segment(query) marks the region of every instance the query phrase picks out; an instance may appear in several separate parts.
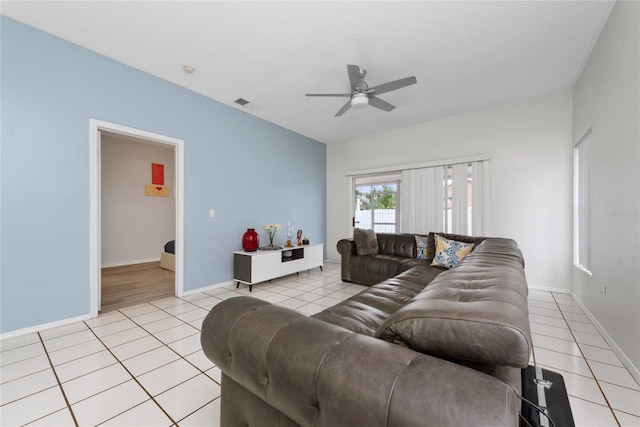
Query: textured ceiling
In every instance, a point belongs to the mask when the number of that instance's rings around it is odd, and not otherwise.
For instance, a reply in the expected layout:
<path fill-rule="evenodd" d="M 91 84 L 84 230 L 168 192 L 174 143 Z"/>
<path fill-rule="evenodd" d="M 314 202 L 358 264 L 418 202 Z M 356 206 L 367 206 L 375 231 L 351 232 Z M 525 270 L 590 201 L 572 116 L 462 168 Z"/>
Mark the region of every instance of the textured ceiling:
<path fill-rule="evenodd" d="M 1 1 L 2 14 L 251 114 L 322 142 L 329 143 L 530 98 L 545 96 L 572 89 L 614 3 L 611 1 L 471 1 L 304 2 L 76 1 Z M 368 70 L 366 81 L 372 86 L 415 74 L 418 84 L 379 96 L 397 107 L 388 113 L 371 107 L 360 110 L 351 109 L 341 117 L 334 117 L 347 98 L 305 98 L 305 93 L 337 93 L 350 91 L 346 64 L 356 64 Z M 196 68 L 195 74 L 186 74 L 182 68 L 185 63 Z M 239 96 L 251 102 L 243 107 L 233 103 Z"/>

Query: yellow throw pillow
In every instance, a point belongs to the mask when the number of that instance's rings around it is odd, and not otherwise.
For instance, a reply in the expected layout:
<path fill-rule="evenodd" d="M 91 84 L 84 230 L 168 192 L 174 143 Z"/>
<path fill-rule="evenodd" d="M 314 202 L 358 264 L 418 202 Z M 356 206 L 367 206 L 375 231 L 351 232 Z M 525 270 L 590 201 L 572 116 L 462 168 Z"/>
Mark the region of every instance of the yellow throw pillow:
<path fill-rule="evenodd" d="M 438 266 L 446 268 L 451 268 L 456 265 L 473 250 L 474 244 L 461 242 L 447 239 L 435 233 L 436 254 L 431 265 L 434 266 Z"/>

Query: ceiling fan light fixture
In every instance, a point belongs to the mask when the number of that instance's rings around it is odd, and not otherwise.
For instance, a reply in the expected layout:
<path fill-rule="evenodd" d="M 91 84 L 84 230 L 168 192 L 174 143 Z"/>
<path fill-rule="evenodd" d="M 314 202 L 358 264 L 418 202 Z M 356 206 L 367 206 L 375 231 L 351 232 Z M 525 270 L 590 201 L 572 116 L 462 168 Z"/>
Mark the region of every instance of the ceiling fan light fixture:
<path fill-rule="evenodd" d="M 369 99 L 367 94 L 363 93 L 355 93 L 351 98 L 351 107 L 356 108 L 362 108 L 366 107 L 369 103 Z"/>
<path fill-rule="evenodd" d="M 388 112 L 392 111 L 395 107 L 391 104 L 379 98 L 377 95 L 399 89 L 417 83 L 417 79 L 413 76 L 381 84 L 371 88 L 368 85 L 363 79 L 366 74 L 365 70 L 356 65 L 347 65 L 348 76 L 351 88 L 351 93 L 307 94 L 305 96 L 350 97 L 350 98 L 335 115 L 335 117 L 340 117 L 351 108 L 361 109 L 369 105 L 378 109 Z"/>

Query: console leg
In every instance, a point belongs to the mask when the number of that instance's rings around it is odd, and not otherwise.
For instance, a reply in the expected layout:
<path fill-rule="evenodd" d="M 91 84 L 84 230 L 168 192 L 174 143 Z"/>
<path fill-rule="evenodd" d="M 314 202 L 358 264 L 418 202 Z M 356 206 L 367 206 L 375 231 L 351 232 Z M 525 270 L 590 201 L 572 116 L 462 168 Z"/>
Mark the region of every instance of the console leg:
<path fill-rule="evenodd" d="M 254 286 L 250 284 L 249 287 L 251 293 L 252 290 L 252 286 Z"/>
<path fill-rule="evenodd" d="M 240 288 L 239 287 L 240 282 L 237 282 L 236 288 Z"/>
<path fill-rule="evenodd" d="M 323 266 L 318 267 L 320 268 L 321 272 L 323 271 Z"/>

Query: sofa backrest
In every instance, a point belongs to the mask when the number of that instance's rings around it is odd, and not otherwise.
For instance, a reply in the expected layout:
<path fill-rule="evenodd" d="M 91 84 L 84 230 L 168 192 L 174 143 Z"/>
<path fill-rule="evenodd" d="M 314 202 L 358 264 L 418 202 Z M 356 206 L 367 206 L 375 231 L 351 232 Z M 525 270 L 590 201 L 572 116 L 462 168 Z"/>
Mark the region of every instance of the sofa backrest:
<path fill-rule="evenodd" d="M 524 368 L 528 365 L 531 346 L 527 301 L 527 290 L 522 254 L 512 239 L 487 239 L 479 245 L 453 269 L 444 272 L 438 276 L 406 305 L 391 315 L 376 331 L 376 337 L 406 346 L 420 352 L 450 359 L 475 362 L 492 365 Z"/>
<path fill-rule="evenodd" d="M 415 258 L 416 254 L 416 247 L 415 234 L 401 233 L 376 233 L 378 244 L 378 252 L 379 254 L 396 256 L 408 258 Z"/>
<path fill-rule="evenodd" d="M 397 256 L 408 258 L 416 258 L 416 236 L 427 237 L 427 260 L 429 263 L 434 259 L 436 249 L 435 238 L 436 233 L 448 239 L 468 243 L 480 244 L 486 237 L 478 237 L 448 233 L 434 232 L 430 232 L 427 234 L 403 233 L 376 233 L 378 244 L 378 254 Z"/>

